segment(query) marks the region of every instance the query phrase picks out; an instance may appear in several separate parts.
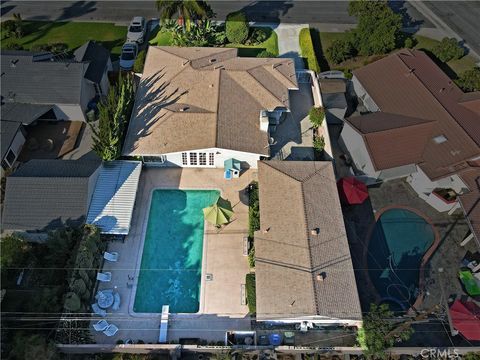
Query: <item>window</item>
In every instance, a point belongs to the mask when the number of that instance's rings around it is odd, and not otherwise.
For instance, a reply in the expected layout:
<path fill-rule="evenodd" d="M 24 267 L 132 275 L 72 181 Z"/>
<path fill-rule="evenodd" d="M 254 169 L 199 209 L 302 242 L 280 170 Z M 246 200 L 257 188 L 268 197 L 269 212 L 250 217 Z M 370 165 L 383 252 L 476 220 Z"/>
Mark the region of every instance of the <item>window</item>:
<path fill-rule="evenodd" d="M 192 152 L 192 153 L 188 154 L 190 155 L 190 165 L 197 165 L 197 153 Z"/>
<path fill-rule="evenodd" d="M 206 166 L 206 153 L 199 153 L 199 165 L 202 166 Z"/>
<path fill-rule="evenodd" d="M 210 166 L 214 166 L 214 153 L 209 153 L 209 164 Z"/>
<path fill-rule="evenodd" d="M 188 165 L 187 153 L 185 152 L 183 152 L 182 155 L 182 165 Z"/>
<path fill-rule="evenodd" d="M 443 143 L 447 141 L 447 139 L 444 135 L 440 135 L 433 138 L 433 139 L 435 143 L 439 144 Z"/>
<path fill-rule="evenodd" d="M 167 160 L 166 155 L 161 155 L 157 156 L 143 156 L 143 159 L 144 163 L 154 163 L 152 164 L 158 163 L 162 164 Z"/>
<path fill-rule="evenodd" d="M 10 149 L 7 154 L 5 158 L 6 160 L 10 165 L 11 166 L 13 165 L 16 158 L 15 153 Z"/>

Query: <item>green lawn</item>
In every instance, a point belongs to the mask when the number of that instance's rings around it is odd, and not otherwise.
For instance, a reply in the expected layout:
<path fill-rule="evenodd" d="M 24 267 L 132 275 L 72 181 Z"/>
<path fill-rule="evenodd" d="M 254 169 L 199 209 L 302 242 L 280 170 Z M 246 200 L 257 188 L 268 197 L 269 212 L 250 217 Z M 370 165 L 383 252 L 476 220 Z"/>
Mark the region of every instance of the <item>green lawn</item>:
<path fill-rule="evenodd" d="M 34 45 L 58 43 L 65 43 L 71 52 L 89 40 L 95 40 L 111 51 L 112 55 L 117 56 L 121 53 L 121 47 L 126 40 L 127 26 L 117 26 L 112 23 L 78 22 L 54 22 L 32 21 L 24 21 L 26 36 L 20 39 L 10 38 L 3 39 L 2 35 L 1 47 L 4 48 L 13 43 L 19 44 L 25 49 L 29 50 Z"/>
<path fill-rule="evenodd" d="M 441 63 L 439 60 L 437 63 L 450 77 L 455 78 L 462 72 L 475 66 L 475 58 L 470 55 L 467 55 L 458 60 L 450 61 L 446 63 Z M 358 56 L 352 59 L 346 61 L 340 64 L 335 64 L 329 61 L 328 57 L 324 55 L 324 60 L 327 62 L 330 69 L 334 69 L 343 70 L 348 69 L 353 70 L 371 62 L 376 60 L 379 56 Z M 347 33 L 319 32 L 319 35 L 321 43 L 321 47 L 324 54 L 331 45 L 334 40 L 340 40 L 345 38 Z M 415 49 L 420 49 L 430 51 L 439 41 L 426 37 L 418 35 L 413 35 L 417 42 Z"/>
<path fill-rule="evenodd" d="M 225 45 L 225 47 L 238 48 L 238 52 L 239 56 L 246 57 L 255 57 L 260 51 L 266 50 L 271 53 L 275 56 L 278 56 L 279 52 L 278 47 L 278 38 L 276 33 L 272 30 L 267 40 L 262 43 L 255 45 L 235 44 L 231 43 Z M 157 33 L 153 33 L 149 41 L 149 45 L 160 46 L 166 46 L 171 45 L 171 38 L 172 36 L 170 32 L 158 31 Z"/>

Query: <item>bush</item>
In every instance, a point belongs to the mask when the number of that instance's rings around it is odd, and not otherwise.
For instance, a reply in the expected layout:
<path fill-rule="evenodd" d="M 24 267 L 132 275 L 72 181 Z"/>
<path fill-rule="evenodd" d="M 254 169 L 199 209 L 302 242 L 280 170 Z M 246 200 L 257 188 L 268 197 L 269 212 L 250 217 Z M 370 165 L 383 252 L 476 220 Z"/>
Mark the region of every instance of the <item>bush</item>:
<path fill-rule="evenodd" d="M 68 45 L 64 43 L 52 43 L 50 44 L 36 44 L 31 47 L 31 51 L 37 52 L 38 51 L 46 51 L 54 53 L 58 53 L 66 51 L 68 49 Z"/>
<path fill-rule="evenodd" d="M 315 150 L 320 152 L 324 150 L 325 144 L 325 140 L 323 136 L 319 136 L 321 137 L 316 137 L 313 142 L 313 146 Z"/>
<path fill-rule="evenodd" d="M 302 57 L 306 58 L 307 62 L 307 68 L 317 73 L 321 71 L 319 65 L 318 61 L 316 57 L 314 49 L 311 35 L 310 28 L 302 28 L 299 35 L 299 40 L 302 56 Z"/>
<path fill-rule="evenodd" d="M 461 73 L 457 81 L 459 86 L 465 91 L 467 92 L 476 91 L 480 91 L 480 67 L 475 67 L 472 69 L 468 70 Z"/>
<path fill-rule="evenodd" d="M 255 274 L 253 273 L 248 273 L 250 274 L 246 274 L 246 290 L 247 304 L 249 309 L 249 313 L 251 314 L 255 314 L 256 312 L 256 291 Z"/>
<path fill-rule="evenodd" d="M 455 38 L 450 38 L 444 37 L 441 42 L 436 45 L 432 48 L 432 52 L 437 58 L 443 62 L 447 62 L 454 59 L 459 59 L 464 56 L 465 52 L 458 42 Z"/>
<path fill-rule="evenodd" d="M 309 117 L 310 121 L 315 129 L 321 126 L 323 122 L 325 116 L 325 112 L 323 108 L 324 107 L 312 107 L 309 112 Z"/>
<path fill-rule="evenodd" d="M 404 47 L 409 48 L 409 49 L 413 48 L 416 44 L 417 43 L 415 39 L 411 37 L 407 37 L 404 42 Z"/>
<path fill-rule="evenodd" d="M 254 268 L 255 266 L 255 248 L 256 247 L 252 246 L 249 251 L 248 254 L 248 261 L 250 268 Z"/>
<path fill-rule="evenodd" d="M 276 57 L 275 55 L 266 50 L 263 50 L 259 52 L 256 56 L 258 58 L 272 58 Z"/>
<path fill-rule="evenodd" d="M 133 70 L 136 73 L 143 73 L 144 65 L 146 57 L 146 51 L 145 49 L 141 51 L 140 51 L 134 63 Z"/>
<path fill-rule="evenodd" d="M 22 50 L 24 49 L 23 46 L 15 42 L 10 42 L 5 45 L 5 49 L 10 50 Z"/>
<path fill-rule="evenodd" d="M 249 33 L 249 25 L 246 16 L 243 12 L 239 11 L 239 12 L 230 13 L 226 19 L 226 36 L 229 42 L 239 44 L 243 44 L 248 37 Z"/>
<path fill-rule="evenodd" d="M 15 29 L 16 28 L 15 21 L 13 20 L 7 20 L 2 22 L 1 21 L 0 27 L 2 35 L 2 39 L 10 37 L 14 35 Z"/>
<path fill-rule="evenodd" d="M 248 234 L 250 238 L 254 238 L 254 232 L 260 229 L 260 220 L 259 205 L 258 182 L 252 182 L 249 196 L 249 232 Z"/>
<path fill-rule="evenodd" d="M 331 45 L 327 50 L 327 55 L 330 60 L 336 64 L 338 64 L 355 56 L 356 51 L 353 45 L 350 40 L 347 39 L 343 40 L 334 40 Z"/>
<path fill-rule="evenodd" d="M 0 255 L 1 262 L 0 263 L 3 270 L 6 268 L 11 267 L 20 268 L 26 265 L 31 257 L 32 246 L 27 242 L 21 238 L 12 234 L 1 239 L 0 246 L 1 250 Z"/>
<path fill-rule="evenodd" d="M 256 28 L 254 29 L 253 29 L 252 33 L 246 43 L 248 44 L 257 45 L 262 43 L 266 41 L 270 35 L 269 29 L 265 28 Z"/>

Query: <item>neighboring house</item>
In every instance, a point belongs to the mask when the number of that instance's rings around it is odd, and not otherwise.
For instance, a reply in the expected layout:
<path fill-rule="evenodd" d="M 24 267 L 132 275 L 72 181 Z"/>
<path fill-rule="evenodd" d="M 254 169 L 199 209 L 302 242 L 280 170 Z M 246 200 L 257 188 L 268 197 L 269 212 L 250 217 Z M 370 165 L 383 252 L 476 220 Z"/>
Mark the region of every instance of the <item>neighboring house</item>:
<path fill-rule="evenodd" d="M 82 125 L 72 123 L 76 121 L 86 122 L 85 115 L 89 102 L 99 94 L 105 94 L 108 90 L 108 80 L 107 71 L 112 67 L 108 51 L 94 42 L 88 42 L 75 52 L 76 60 L 60 59 L 52 53 L 35 53 L 23 51 L 3 51 L 1 58 L 1 115 L 2 169 L 5 170 L 13 166 L 28 139 L 29 130 L 32 130 L 31 141 L 28 145 L 32 151 L 42 147 L 50 153 L 40 157 L 60 157 L 74 147 Z M 58 123 L 66 120 L 55 129 L 44 127 L 48 123 Z"/>
<path fill-rule="evenodd" d="M 320 78 L 319 81 L 323 106 L 326 111 L 326 119 L 328 124 L 343 124 L 343 120 L 345 116 L 347 109 L 346 90 L 347 92 L 346 83 L 347 79 L 340 79 Z"/>
<path fill-rule="evenodd" d="M 257 167 L 257 159 L 270 157 L 269 147 L 272 142 L 268 129 L 285 119 L 282 113 L 289 110 L 289 90 L 298 89 L 293 59 L 239 58 L 235 48 L 153 47 L 148 49 L 143 75 L 136 96 L 136 101 L 123 150 L 123 155 L 132 157 L 141 156 L 144 162 L 155 165 L 189 167 L 223 167 L 225 159 L 234 158 L 252 167 Z"/>
<path fill-rule="evenodd" d="M 2 231 L 21 233 L 31 239 L 43 237 L 47 231 L 67 225 L 79 225 L 85 222 L 99 172 L 101 163 L 97 161 L 85 160 L 31 160 L 23 165 L 11 175 L 7 177 L 3 212 L 2 217 Z"/>
<path fill-rule="evenodd" d="M 255 260 L 257 321 L 284 323 L 312 322 L 321 325 L 344 325 L 361 326 L 362 316 L 356 282 L 332 163 L 312 161 L 260 161 L 258 167 L 260 222 L 260 230 L 255 233 Z"/>
<path fill-rule="evenodd" d="M 415 50 L 402 50 L 355 71 L 354 70 L 352 82 L 360 103 L 361 115 L 357 113 L 346 119 L 341 136 L 358 171 L 373 181 L 384 181 L 396 178 L 405 177 L 419 196 L 439 211 L 452 211 L 460 206 L 456 196 L 473 190 L 461 176 L 480 167 L 480 93 L 465 94 L 455 84 L 425 53 Z"/>

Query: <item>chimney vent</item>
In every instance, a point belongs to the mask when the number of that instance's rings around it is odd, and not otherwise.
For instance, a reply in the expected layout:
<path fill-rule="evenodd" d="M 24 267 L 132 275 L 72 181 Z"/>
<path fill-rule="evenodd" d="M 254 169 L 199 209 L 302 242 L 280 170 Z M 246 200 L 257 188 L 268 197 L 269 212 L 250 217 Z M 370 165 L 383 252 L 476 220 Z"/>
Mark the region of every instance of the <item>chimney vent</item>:
<path fill-rule="evenodd" d="M 318 274 L 317 273 L 316 280 L 319 282 L 323 282 L 325 280 L 326 276 L 327 275 L 323 272 Z"/>
<path fill-rule="evenodd" d="M 319 228 L 315 228 L 311 230 L 311 235 L 315 235 L 313 236 L 319 235 L 320 231 L 320 230 Z"/>
<path fill-rule="evenodd" d="M 180 107 L 179 111 L 182 112 L 184 112 L 188 110 L 190 108 L 187 106 L 184 106 Z"/>

